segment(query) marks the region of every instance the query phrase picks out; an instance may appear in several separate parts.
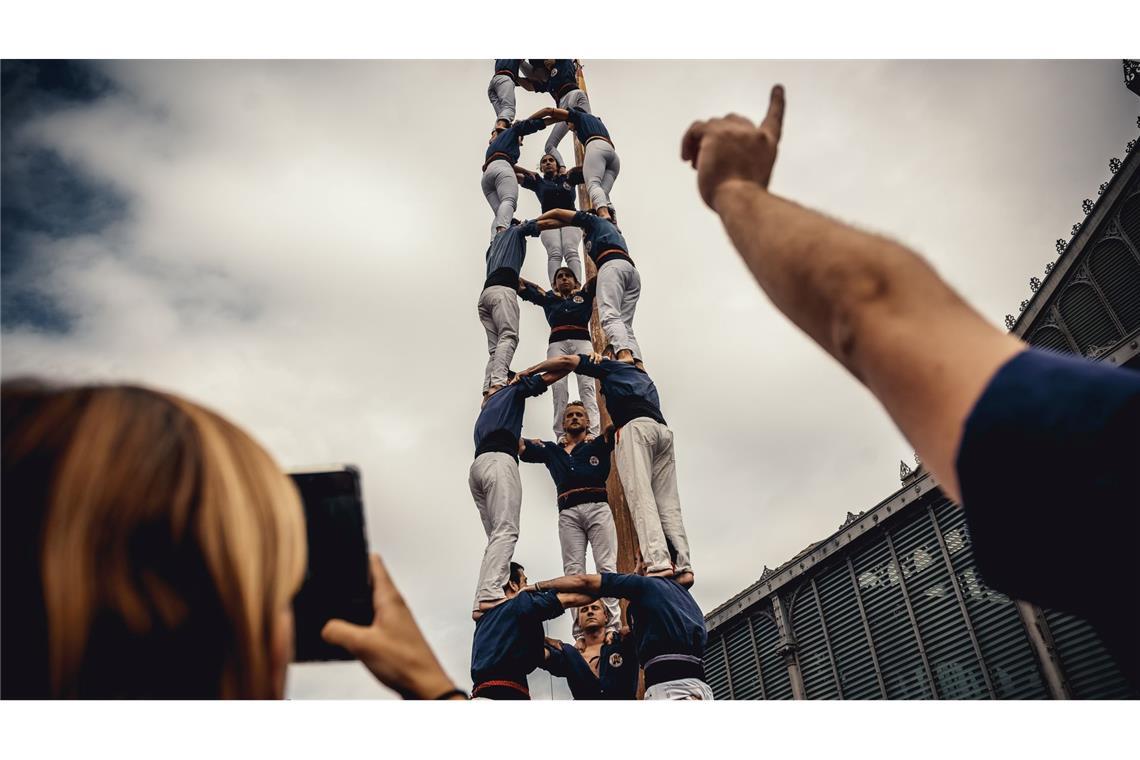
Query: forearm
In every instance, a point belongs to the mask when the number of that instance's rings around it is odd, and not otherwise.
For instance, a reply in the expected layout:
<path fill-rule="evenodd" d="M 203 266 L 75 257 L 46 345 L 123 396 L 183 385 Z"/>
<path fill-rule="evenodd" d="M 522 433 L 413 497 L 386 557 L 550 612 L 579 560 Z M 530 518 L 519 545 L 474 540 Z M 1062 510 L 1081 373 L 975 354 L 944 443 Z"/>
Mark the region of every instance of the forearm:
<path fill-rule="evenodd" d="M 597 596 L 580 593 L 570 593 L 560 592 L 557 597 L 564 608 L 568 608 L 584 606 L 596 601 Z"/>
<path fill-rule="evenodd" d="M 525 375 L 542 374 L 549 384 L 558 380 L 570 373 L 577 365 L 577 356 L 571 355 L 567 356 L 560 356 L 547 359 L 529 368 L 520 374 Z M 548 381 L 548 376 L 554 377 Z"/>
<path fill-rule="evenodd" d="M 556 208 L 545 212 L 536 219 L 541 229 L 557 229 L 568 225 L 573 220 L 575 212 L 568 209 Z M 550 226 L 542 226 L 547 222 L 551 223 Z"/>
<path fill-rule="evenodd" d="M 600 592 L 601 576 L 596 574 L 579 574 L 560 577 L 535 583 L 534 588 L 541 591 L 554 591 L 561 595 L 573 595 L 577 594 L 597 598 Z"/>

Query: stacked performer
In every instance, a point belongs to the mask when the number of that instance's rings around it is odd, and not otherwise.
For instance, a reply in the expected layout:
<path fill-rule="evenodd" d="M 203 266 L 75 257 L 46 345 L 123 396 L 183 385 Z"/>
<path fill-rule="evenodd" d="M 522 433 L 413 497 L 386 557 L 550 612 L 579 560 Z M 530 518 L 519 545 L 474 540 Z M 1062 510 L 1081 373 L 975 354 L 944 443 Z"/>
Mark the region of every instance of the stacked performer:
<path fill-rule="evenodd" d="M 550 359 L 526 371 L 554 379 L 573 371 L 601 379 L 601 390 L 616 429 L 615 459 L 644 560 L 650 573 L 673 572 L 692 573 L 687 536 L 683 523 L 676 477 L 673 436 L 661 412 L 659 398 L 655 385 L 643 368 L 626 362 L 585 354 Z"/>
<path fill-rule="evenodd" d="M 583 229 L 585 233 L 585 250 L 597 268 L 595 291 L 601 325 L 608 344 L 612 346 L 619 360 L 629 362 L 641 362 L 643 357 L 633 329 L 633 323 L 641 288 L 640 276 L 628 251 L 628 245 L 616 224 L 590 211 L 571 212 L 564 209 L 553 209 L 541 215 L 537 220 L 543 229 L 572 225 Z"/>
<path fill-rule="evenodd" d="M 674 575 L 673 567 L 660 574 L 647 574 L 644 565 L 639 565 L 637 574 L 610 573 L 568 576 L 536 583 L 529 587 L 537 593 L 582 594 L 590 597 L 615 596 L 629 600 L 627 615 L 638 660 L 645 673 L 645 700 L 712 700 L 715 696 L 705 680 L 703 658 L 707 635 L 703 614 L 689 592 L 693 579 L 691 572 Z"/>
<path fill-rule="evenodd" d="M 545 154 L 539 163 L 540 175 L 518 166 L 515 167 L 516 175 L 522 186 L 533 191 L 539 200 L 542 213 L 558 207 L 572 212 L 576 210 L 574 187 L 584 181 L 580 168 L 567 172 L 552 154 Z M 540 238 L 548 254 L 548 279 L 553 283 L 557 270 L 564 265 L 572 269 L 576 277 L 581 281 L 583 270 L 578 250 L 582 239 L 582 230 L 572 227 L 542 231 Z"/>
<path fill-rule="evenodd" d="M 518 195 L 518 182 L 514 168 L 520 157 L 520 148 L 524 136 L 544 129 L 548 123 L 541 117 L 533 116 L 526 120 L 516 122 L 510 126 L 504 126 L 499 121 L 492 132 L 485 154 L 481 187 L 486 199 L 494 214 L 491 232 L 492 236 L 507 227 L 516 210 Z"/>
<path fill-rule="evenodd" d="M 592 599 L 584 595 L 526 591 L 522 590 L 527 582 L 523 566 L 511 561 L 507 581 L 501 591 L 503 597 L 500 602 L 477 614 L 471 659 L 472 697 L 496 700 L 530 700 L 526 676 L 544 661 L 546 654 L 543 621 L 561 616 L 565 606 L 588 604 Z"/>
<path fill-rule="evenodd" d="M 522 461 L 545 464 L 557 488 L 558 528 L 564 573 L 568 575 L 585 573 L 586 548 L 589 544 L 597 572 L 616 572 L 617 550 L 617 534 L 606 490 L 613 447 L 611 429 L 606 436 L 587 440 L 588 421 L 584 407 L 580 402 L 572 402 L 565 408 L 565 443 L 524 439 L 519 441 L 519 456 Z M 612 630 L 620 628 L 620 610 L 616 599 L 606 599 Z M 573 633 L 576 639 L 581 633 L 576 616 Z"/>
<path fill-rule="evenodd" d="M 577 609 L 576 625 L 584 633 L 573 645 L 548 637 L 546 641 L 546 657 L 541 667 L 553 675 L 565 678 L 574 700 L 632 700 L 636 698 L 639 671 L 635 640 L 627 627 L 619 633 L 610 630 L 612 617 L 607 606 L 597 599 Z"/>
<path fill-rule="evenodd" d="M 542 307 L 551 329 L 547 349 L 547 358 L 592 352 L 589 326 L 595 295 L 594 286 L 596 282 L 592 278 L 585 289 L 580 288 L 577 277 L 571 269 L 562 266 L 553 277 L 554 291 L 545 291 L 520 277 L 519 297 Z M 597 436 L 600 431 L 600 419 L 594 380 L 577 374 L 579 395 L 590 423 L 590 434 Z M 554 384 L 552 391 L 554 402 L 554 437 L 559 440 L 563 433 L 563 416 L 568 398 L 568 379 L 563 378 Z"/>
<path fill-rule="evenodd" d="M 496 127 L 509 128 L 514 121 L 516 101 L 515 96 L 516 85 L 533 90 L 530 77 L 531 65 L 521 59 L 495 59 L 494 64 L 494 73 L 488 87 L 488 97 L 496 116 Z M 520 67 L 523 72 L 520 76 Z"/>
<path fill-rule="evenodd" d="M 584 147 L 584 154 L 581 172 L 592 205 L 602 217 L 617 222 L 610 196 L 613 186 L 620 171 L 620 161 L 609 133 L 601 119 L 580 108 L 563 109 L 559 108 L 540 109 L 535 115 L 555 123 L 555 130 L 565 122 L 573 130 Z"/>
<path fill-rule="evenodd" d="M 469 471 L 469 486 L 487 536 L 487 542 L 480 569 L 472 614 L 477 614 L 481 608 L 502 601 L 508 579 L 508 570 L 519 533 L 522 491 L 518 468 L 519 441 L 526 398 L 544 393 L 547 387 L 555 378 L 551 375 L 531 374 L 494 393 L 485 396 L 474 430 L 475 457 Z"/>
<path fill-rule="evenodd" d="M 588 113 L 591 111 L 589 100 L 585 92 L 580 89 L 578 82 L 578 68 L 574 59 L 531 59 L 529 62 L 536 73 L 528 78 L 524 86 L 537 92 L 546 92 L 551 95 L 557 108 L 568 110 L 576 108 Z M 558 150 L 558 146 L 567 133 L 566 124 L 558 124 L 551 131 L 544 148 L 545 153 L 552 155 L 561 166 L 566 164 Z"/>

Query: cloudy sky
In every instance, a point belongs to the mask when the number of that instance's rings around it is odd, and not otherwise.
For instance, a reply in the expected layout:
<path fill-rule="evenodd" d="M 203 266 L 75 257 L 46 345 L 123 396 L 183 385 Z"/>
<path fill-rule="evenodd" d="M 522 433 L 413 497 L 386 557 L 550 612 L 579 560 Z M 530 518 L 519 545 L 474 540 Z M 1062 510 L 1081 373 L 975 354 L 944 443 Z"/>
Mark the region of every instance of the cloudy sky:
<path fill-rule="evenodd" d="M 171 389 L 215 408 L 253 432 L 285 467 L 349 461 L 363 470 L 370 543 L 384 558 L 450 673 L 469 686 L 470 602 L 485 538 L 466 484 L 486 349 L 476 313 L 490 213 L 478 184 L 492 112 L 485 96 L 491 62 L 295 62 L 217 61 L 43 66 L 5 62 L 3 73 L 2 373 L 71 381 L 129 380 Z M 788 109 L 773 191 L 916 248 L 995 325 L 1022 300 L 1097 187 L 1136 130 L 1138 99 L 1122 87 L 1120 62 L 668 62 L 585 61 L 591 102 L 612 133 L 623 166 L 612 195 L 644 283 L 636 329 L 676 439 L 680 492 L 698 580 L 693 592 L 706 612 L 838 525 L 847 511 L 866 509 L 897 488 L 898 459 L 911 460 L 911 450 L 870 396 L 771 307 L 696 194 L 692 171 L 678 160 L 680 135 L 692 120 L 734 111 L 759 118 L 772 82 L 787 86 Z M 535 578 L 561 574 L 553 487 L 543 467 L 523 464 L 524 506 L 517 557 Z M 359 664 L 294 666 L 288 692 L 295 698 L 388 696 Z M 524 304 L 517 367 L 543 358 L 547 331 L 540 311 Z M 530 402 L 524 433 L 549 438 L 550 395 Z M 533 240 L 523 275 L 539 282 L 546 272 L 542 247 Z M 536 697 L 568 693 L 538 670 L 530 682 Z M 519 91 L 521 115 L 550 104 L 548 97 Z M 536 165 L 545 136 L 539 133 L 523 146 L 523 164 Z M 537 202 L 524 190 L 519 216 L 537 215 Z M 551 624 L 551 635 L 568 635 L 567 617 Z"/>

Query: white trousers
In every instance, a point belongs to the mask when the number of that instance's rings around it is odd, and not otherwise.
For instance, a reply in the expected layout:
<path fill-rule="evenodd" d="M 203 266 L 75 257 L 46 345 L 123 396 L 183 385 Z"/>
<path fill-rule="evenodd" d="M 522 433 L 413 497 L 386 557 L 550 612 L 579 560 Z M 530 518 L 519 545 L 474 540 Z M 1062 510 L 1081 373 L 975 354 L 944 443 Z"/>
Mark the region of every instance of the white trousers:
<path fill-rule="evenodd" d="M 516 111 L 515 83 L 511 77 L 505 74 L 495 74 L 490 81 L 488 88 L 488 98 L 496 114 L 496 119 L 502 119 L 513 123 Z"/>
<path fill-rule="evenodd" d="M 567 122 L 556 122 L 551 128 L 544 148 L 544 152 L 553 156 L 561 166 L 569 166 L 563 160 L 558 150 L 558 146 L 567 133 L 569 128 Z M 588 113 L 592 113 L 589 101 L 586 93 L 579 89 L 575 89 L 563 96 L 558 103 L 559 108 L 569 110 L 579 106 Z"/>
<path fill-rule="evenodd" d="M 494 214 L 491 230 L 492 239 L 498 228 L 508 228 L 517 208 L 518 196 L 518 183 L 517 178 L 510 164 L 504 159 L 496 159 L 484 170 L 481 181 L 481 188 Z"/>
<path fill-rule="evenodd" d="M 594 209 L 611 205 L 610 193 L 620 171 L 620 161 L 614 147 L 605 140 L 598 139 L 590 142 L 585 147 L 582 169 L 584 182 Z"/>
<path fill-rule="evenodd" d="M 578 505 L 559 511 L 558 530 L 562 554 L 562 562 L 565 575 L 583 574 L 587 572 L 585 563 L 587 543 L 591 549 L 596 573 L 616 572 L 618 541 L 611 508 L 605 501 Z M 607 628 L 616 632 L 620 629 L 620 608 L 617 598 L 603 598 L 610 617 Z M 577 639 L 581 634 L 578 619 L 577 608 L 572 608 L 572 634 Z"/>
<path fill-rule="evenodd" d="M 636 268 L 628 261 L 620 259 L 604 264 L 598 273 L 596 285 L 596 298 L 599 318 L 608 343 L 613 346 L 615 353 L 625 349 L 630 349 L 636 359 L 644 360 L 633 329 L 633 322 L 641 287 L 640 276 Z"/>
<path fill-rule="evenodd" d="M 618 433 L 615 451 L 618 470 L 639 542 L 641 552 L 649 573 L 667 570 L 671 567 L 669 544 L 675 551 L 675 565 L 678 572 L 692 570 L 686 532 L 683 524 L 676 475 L 673 434 L 668 427 L 646 417 L 639 417 L 624 425 Z"/>
<path fill-rule="evenodd" d="M 496 285 L 485 288 L 481 293 L 478 304 L 478 314 L 486 332 L 489 356 L 485 371 L 483 392 L 493 385 L 501 386 L 507 384 L 507 372 L 518 344 L 520 315 L 517 291 L 507 286 Z"/>
<path fill-rule="evenodd" d="M 581 228 L 571 226 L 562 228 L 542 231 L 539 236 L 546 250 L 548 258 L 548 278 L 552 284 L 557 269 L 561 267 L 565 260 L 565 265 L 573 270 L 579 282 L 583 282 L 583 271 L 579 251 L 580 244 L 584 233 Z"/>
<path fill-rule="evenodd" d="M 600 435 L 600 415 L 596 394 L 596 382 L 594 378 L 574 373 L 577 380 L 579 396 L 585 407 L 590 424 L 589 429 L 594 436 Z M 556 441 L 563 433 L 563 417 L 568 401 L 568 380 L 569 376 L 565 376 L 551 386 L 554 408 L 554 436 Z M 547 359 L 559 356 L 583 354 L 590 355 L 594 350 L 590 341 L 582 339 L 568 339 L 548 344 Z"/>
<path fill-rule="evenodd" d="M 644 700 L 715 700 L 711 687 L 705 682 L 695 678 L 686 678 L 662 682 L 645 689 Z"/>
<path fill-rule="evenodd" d="M 508 454 L 501 452 L 489 452 L 477 456 L 469 469 L 469 487 L 487 536 L 487 545 L 481 563 L 473 610 L 477 610 L 481 601 L 494 601 L 505 597 L 504 587 L 509 579 L 509 566 L 519 534 L 522 488 L 517 462 Z"/>

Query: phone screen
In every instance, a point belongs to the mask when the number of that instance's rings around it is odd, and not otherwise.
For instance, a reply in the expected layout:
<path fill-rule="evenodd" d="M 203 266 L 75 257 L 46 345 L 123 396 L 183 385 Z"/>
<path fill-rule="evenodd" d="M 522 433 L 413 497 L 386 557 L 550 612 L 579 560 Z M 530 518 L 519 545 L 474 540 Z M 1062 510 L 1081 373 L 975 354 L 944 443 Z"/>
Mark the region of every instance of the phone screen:
<path fill-rule="evenodd" d="M 295 662 L 355 659 L 345 649 L 325 643 L 320 634 L 328 619 L 339 618 L 361 625 L 369 625 L 373 619 L 372 596 L 359 471 L 353 465 L 319 471 L 289 473 L 300 492 L 304 507 L 308 545 L 308 563 L 305 578 L 293 605 L 295 621 Z"/>

